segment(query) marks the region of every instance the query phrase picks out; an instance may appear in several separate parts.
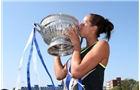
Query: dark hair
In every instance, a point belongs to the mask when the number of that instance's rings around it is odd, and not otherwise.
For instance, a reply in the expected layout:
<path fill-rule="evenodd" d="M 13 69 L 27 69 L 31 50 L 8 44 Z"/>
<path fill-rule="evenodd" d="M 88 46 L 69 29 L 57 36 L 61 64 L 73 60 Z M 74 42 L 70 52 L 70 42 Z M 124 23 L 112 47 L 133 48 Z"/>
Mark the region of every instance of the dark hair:
<path fill-rule="evenodd" d="M 89 16 L 90 14 L 90 22 L 92 26 L 96 25 L 98 28 L 97 37 L 101 36 L 100 35 L 100 34 L 105 33 L 106 34 L 105 38 L 108 39 L 108 42 L 111 36 L 111 31 L 113 30 L 114 26 L 109 20 L 104 18 L 103 16 L 96 14 L 94 14 L 90 13 Z"/>

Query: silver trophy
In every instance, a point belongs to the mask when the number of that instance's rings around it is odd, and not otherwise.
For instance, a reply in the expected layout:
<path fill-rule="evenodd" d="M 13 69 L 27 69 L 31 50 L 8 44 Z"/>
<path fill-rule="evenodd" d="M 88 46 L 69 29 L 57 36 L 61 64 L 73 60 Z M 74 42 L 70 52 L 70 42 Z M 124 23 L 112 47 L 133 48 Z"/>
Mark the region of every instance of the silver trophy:
<path fill-rule="evenodd" d="M 77 19 L 73 16 L 66 14 L 59 13 L 57 14 L 52 14 L 44 18 L 40 23 L 41 24 L 37 23 L 34 24 L 37 24 L 40 29 L 36 28 L 36 29 L 41 35 L 44 41 L 47 45 L 49 45 L 47 52 L 51 55 L 56 56 L 64 56 L 72 54 L 73 50 L 73 46 L 69 38 L 68 38 L 63 35 L 64 33 L 68 34 L 66 28 L 69 28 L 70 24 L 72 26 L 74 26 L 74 24 L 79 25 L 79 23 Z"/>

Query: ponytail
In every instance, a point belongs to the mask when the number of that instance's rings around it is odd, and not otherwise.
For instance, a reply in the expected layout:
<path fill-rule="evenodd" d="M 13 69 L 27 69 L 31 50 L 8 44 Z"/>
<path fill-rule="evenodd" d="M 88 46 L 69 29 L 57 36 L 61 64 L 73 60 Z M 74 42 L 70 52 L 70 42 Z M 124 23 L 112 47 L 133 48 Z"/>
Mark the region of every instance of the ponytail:
<path fill-rule="evenodd" d="M 105 28 L 104 29 L 106 34 L 105 38 L 109 40 L 108 41 L 110 40 L 111 34 L 112 29 L 113 31 L 114 25 L 107 19 L 105 19 Z"/>

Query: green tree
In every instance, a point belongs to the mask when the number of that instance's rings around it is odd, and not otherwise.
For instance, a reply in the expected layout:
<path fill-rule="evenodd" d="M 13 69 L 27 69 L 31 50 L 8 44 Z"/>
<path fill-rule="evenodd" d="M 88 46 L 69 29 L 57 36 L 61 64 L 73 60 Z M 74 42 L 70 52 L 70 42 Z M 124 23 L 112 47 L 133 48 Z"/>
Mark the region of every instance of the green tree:
<path fill-rule="evenodd" d="M 133 90 L 135 86 L 136 82 L 134 79 L 130 79 L 126 78 L 128 79 L 124 79 L 121 84 L 121 89 L 124 90 Z"/>
<path fill-rule="evenodd" d="M 134 89 L 135 90 L 139 90 L 139 82 L 136 82 Z"/>
<path fill-rule="evenodd" d="M 122 90 L 120 86 L 116 86 L 111 90 Z"/>

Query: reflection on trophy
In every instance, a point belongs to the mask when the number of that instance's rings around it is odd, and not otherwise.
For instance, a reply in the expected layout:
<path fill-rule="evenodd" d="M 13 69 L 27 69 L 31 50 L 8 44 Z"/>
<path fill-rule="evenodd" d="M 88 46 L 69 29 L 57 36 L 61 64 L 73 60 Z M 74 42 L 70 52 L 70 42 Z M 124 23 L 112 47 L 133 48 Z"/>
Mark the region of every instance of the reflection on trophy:
<path fill-rule="evenodd" d="M 74 26 L 74 24 L 75 24 L 79 25 L 78 20 L 73 16 L 66 14 L 58 13 L 60 14 L 53 14 L 46 17 L 39 23 L 41 24 L 35 23 L 36 24 L 37 24 L 40 29 L 40 30 L 36 28 L 36 29 L 41 35 L 44 41 L 48 46 L 49 44 L 48 50 L 47 50 L 50 55 L 57 56 L 64 56 L 72 54 L 73 50 L 73 46 L 69 38 L 68 38 L 63 35 L 64 33 L 68 34 L 66 28 L 69 28 L 69 25 Z"/>

